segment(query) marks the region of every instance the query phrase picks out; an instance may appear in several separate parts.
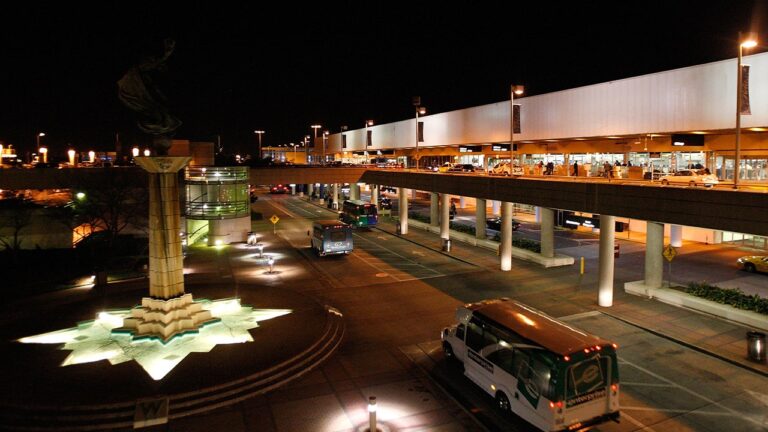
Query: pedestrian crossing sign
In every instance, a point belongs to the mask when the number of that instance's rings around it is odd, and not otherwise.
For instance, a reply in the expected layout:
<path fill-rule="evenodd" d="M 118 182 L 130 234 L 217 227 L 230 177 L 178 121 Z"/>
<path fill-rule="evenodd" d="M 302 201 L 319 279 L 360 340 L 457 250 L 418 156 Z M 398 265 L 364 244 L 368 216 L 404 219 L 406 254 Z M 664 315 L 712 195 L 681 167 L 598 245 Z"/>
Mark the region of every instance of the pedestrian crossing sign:
<path fill-rule="evenodd" d="M 670 244 L 665 247 L 665 248 L 663 252 L 663 255 L 665 259 L 670 262 L 675 258 L 678 253 L 676 248 L 675 248 Z"/>

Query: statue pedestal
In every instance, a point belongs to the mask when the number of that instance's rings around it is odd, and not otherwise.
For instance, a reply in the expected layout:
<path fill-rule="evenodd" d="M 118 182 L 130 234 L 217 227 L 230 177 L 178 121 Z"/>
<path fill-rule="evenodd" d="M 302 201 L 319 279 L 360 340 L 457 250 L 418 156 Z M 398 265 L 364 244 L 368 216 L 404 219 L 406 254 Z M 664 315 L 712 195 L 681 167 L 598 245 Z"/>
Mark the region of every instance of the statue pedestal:
<path fill-rule="evenodd" d="M 114 329 L 114 333 L 131 333 L 134 339 L 151 338 L 157 338 L 165 342 L 176 336 L 190 332 L 195 333 L 204 325 L 219 321 L 219 319 L 212 316 L 210 311 L 202 308 L 202 304 L 193 301 L 192 294 L 188 293 L 176 298 L 166 300 L 143 297 L 141 306 L 134 307 L 131 311 L 131 317 L 124 319 L 122 328 Z"/>
<path fill-rule="evenodd" d="M 208 311 L 202 310 L 201 305 L 193 301 L 192 295 L 184 293 L 183 253 L 180 235 L 181 231 L 179 197 L 180 193 L 178 172 L 189 162 L 190 157 L 154 156 L 156 157 L 136 157 L 135 162 L 149 173 L 149 263 L 150 297 L 142 298 L 142 305 L 131 310 L 131 317 L 126 319 L 123 327 L 114 331 L 132 333 L 135 339 L 142 338 L 158 338 L 165 342 L 176 335 L 195 331 L 201 326 L 214 320 Z"/>

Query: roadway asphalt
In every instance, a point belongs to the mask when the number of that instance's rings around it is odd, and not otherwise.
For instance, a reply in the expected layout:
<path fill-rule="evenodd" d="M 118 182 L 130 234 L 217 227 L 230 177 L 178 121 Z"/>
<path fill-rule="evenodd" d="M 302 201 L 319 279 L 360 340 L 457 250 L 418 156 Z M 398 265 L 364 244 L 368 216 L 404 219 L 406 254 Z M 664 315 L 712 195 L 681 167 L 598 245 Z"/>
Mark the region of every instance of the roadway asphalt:
<path fill-rule="evenodd" d="M 618 343 L 621 362 L 623 422 L 606 424 L 596 429 L 605 431 L 656 430 L 764 430 L 768 422 L 768 369 L 734 360 L 744 356 L 744 327 L 649 300 L 626 295 L 618 287 L 626 280 L 635 280 L 641 269 L 642 246 L 628 247 L 617 262 L 615 306 L 611 308 L 596 307 L 596 263 L 589 251 L 597 246 L 588 240 L 581 243 L 588 271 L 582 277 L 574 267 L 547 269 L 515 260 L 512 272 L 499 272 L 497 257 L 492 252 L 455 243 L 451 255 L 440 252 L 438 237 L 413 229 L 405 239 L 394 235 L 394 225 L 384 221 L 379 229 L 355 232 L 356 250 L 350 256 L 319 258 L 309 252 L 306 232 L 312 219 L 333 217 L 333 212 L 290 196 L 264 196 L 254 206 L 266 219 L 253 225 L 276 254 L 288 256 L 290 249 L 298 249 L 300 256 L 279 264 L 284 275 L 300 273 L 314 281 L 304 286 L 290 280 L 263 281 L 328 300 L 344 312 L 349 334 L 340 351 L 321 368 L 289 386 L 225 410 L 156 428 L 160 430 L 205 430 L 213 426 L 235 430 L 284 431 L 361 431 L 366 425 L 365 401 L 369 395 L 378 396 L 380 418 L 390 431 L 533 430 L 530 425 L 515 417 L 499 415 L 489 398 L 459 373 L 445 364 L 439 348 L 439 329 L 453 322 L 455 307 L 465 302 L 504 295 L 515 298 Z M 244 282 L 260 276 L 246 265 L 232 271 L 233 279 Z M 281 218 L 272 237 L 272 227 L 267 220 L 273 213 Z M 231 261 L 237 261 L 237 248 L 226 249 Z"/>
<path fill-rule="evenodd" d="M 185 264 L 192 278 L 198 272 L 242 286 L 262 285 L 301 293 L 338 307 L 343 312 L 348 332 L 343 346 L 322 366 L 285 387 L 223 409 L 148 429 L 162 431 L 226 430 L 231 431 L 359 431 L 367 426 L 366 402 L 369 395 L 378 397 L 380 423 L 391 431 L 528 431 L 533 427 L 516 417 L 500 415 L 493 407 L 493 400 L 458 372 L 446 365 L 440 351 L 439 331 L 453 322 L 456 307 L 466 302 L 503 296 L 514 298 L 619 344 L 622 422 L 598 426 L 597 431 L 766 430 L 768 418 L 768 367 L 745 360 L 745 328 L 725 321 L 623 293 L 620 288 L 625 281 L 637 280 L 642 271 L 642 245 L 629 241 L 617 263 L 614 307 L 600 309 L 596 304 L 596 243 L 581 239 L 566 248 L 585 257 L 587 273 L 579 275 L 577 266 L 545 269 L 516 259 L 510 272 L 499 272 L 495 253 L 455 242 L 451 254 L 442 253 L 438 236 L 414 229 L 405 237 L 395 236 L 395 225 L 383 219 L 379 229 L 355 231 L 355 250 L 350 256 L 319 258 L 310 252 L 307 232 L 312 220 L 333 218 L 334 213 L 298 197 L 261 195 L 252 208 L 264 218 L 251 224 L 276 260 L 276 274 L 266 275 L 262 263 L 253 262 L 253 252 L 242 245 L 224 246 L 213 262 L 204 254 L 190 254 Z M 695 274 L 713 271 L 709 252 L 694 245 L 683 246 L 679 276 L 683 277 L 683 266 Z M 273 214 L 281 219 L 275 227 L 268 220 Z M 536 232 L 524 224 L 523 231 Z"/>

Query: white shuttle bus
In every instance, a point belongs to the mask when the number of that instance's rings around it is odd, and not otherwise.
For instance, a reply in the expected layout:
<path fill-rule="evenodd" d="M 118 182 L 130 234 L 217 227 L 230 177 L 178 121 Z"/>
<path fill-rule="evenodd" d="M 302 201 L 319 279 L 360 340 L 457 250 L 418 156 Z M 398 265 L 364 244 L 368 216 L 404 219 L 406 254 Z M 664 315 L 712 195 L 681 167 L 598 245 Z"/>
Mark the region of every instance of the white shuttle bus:
<path fill-rule="evenodd" d="M 512 412 L 544 431 L 579 431 L 610 420 L 619 421 L 619 375 L 615 344 L 585 332 L 521 303 L 507 299 L 497 299 L 468 304 L 459 308 L 456 313 L 458 323 L 444 329 L 441 335 L 444 353 L 448 359 L 463 362 L 465 375 L 493 397 L 499 409 Z"/>

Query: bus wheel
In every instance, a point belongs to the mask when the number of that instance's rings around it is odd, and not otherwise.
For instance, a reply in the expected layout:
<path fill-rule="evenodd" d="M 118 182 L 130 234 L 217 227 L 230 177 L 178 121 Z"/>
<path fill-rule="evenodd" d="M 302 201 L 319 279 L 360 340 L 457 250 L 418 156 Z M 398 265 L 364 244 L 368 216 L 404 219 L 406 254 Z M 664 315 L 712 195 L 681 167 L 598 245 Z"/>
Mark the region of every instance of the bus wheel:
<path fill-rule="evenodd" d="M 504 412 L 511 412 L 511 408 L 509 400 L 506 395 L 502 392 L 498 392 L 496 395 L 496 403 L 498 408 Z"/>
<path fill-rule="evenodd" d="M 451 362 L 456 360 L 452 347 L 449 342 L 444 342 L 443 345 L 443 350 L 446 360 L 447 360 Z"/>

